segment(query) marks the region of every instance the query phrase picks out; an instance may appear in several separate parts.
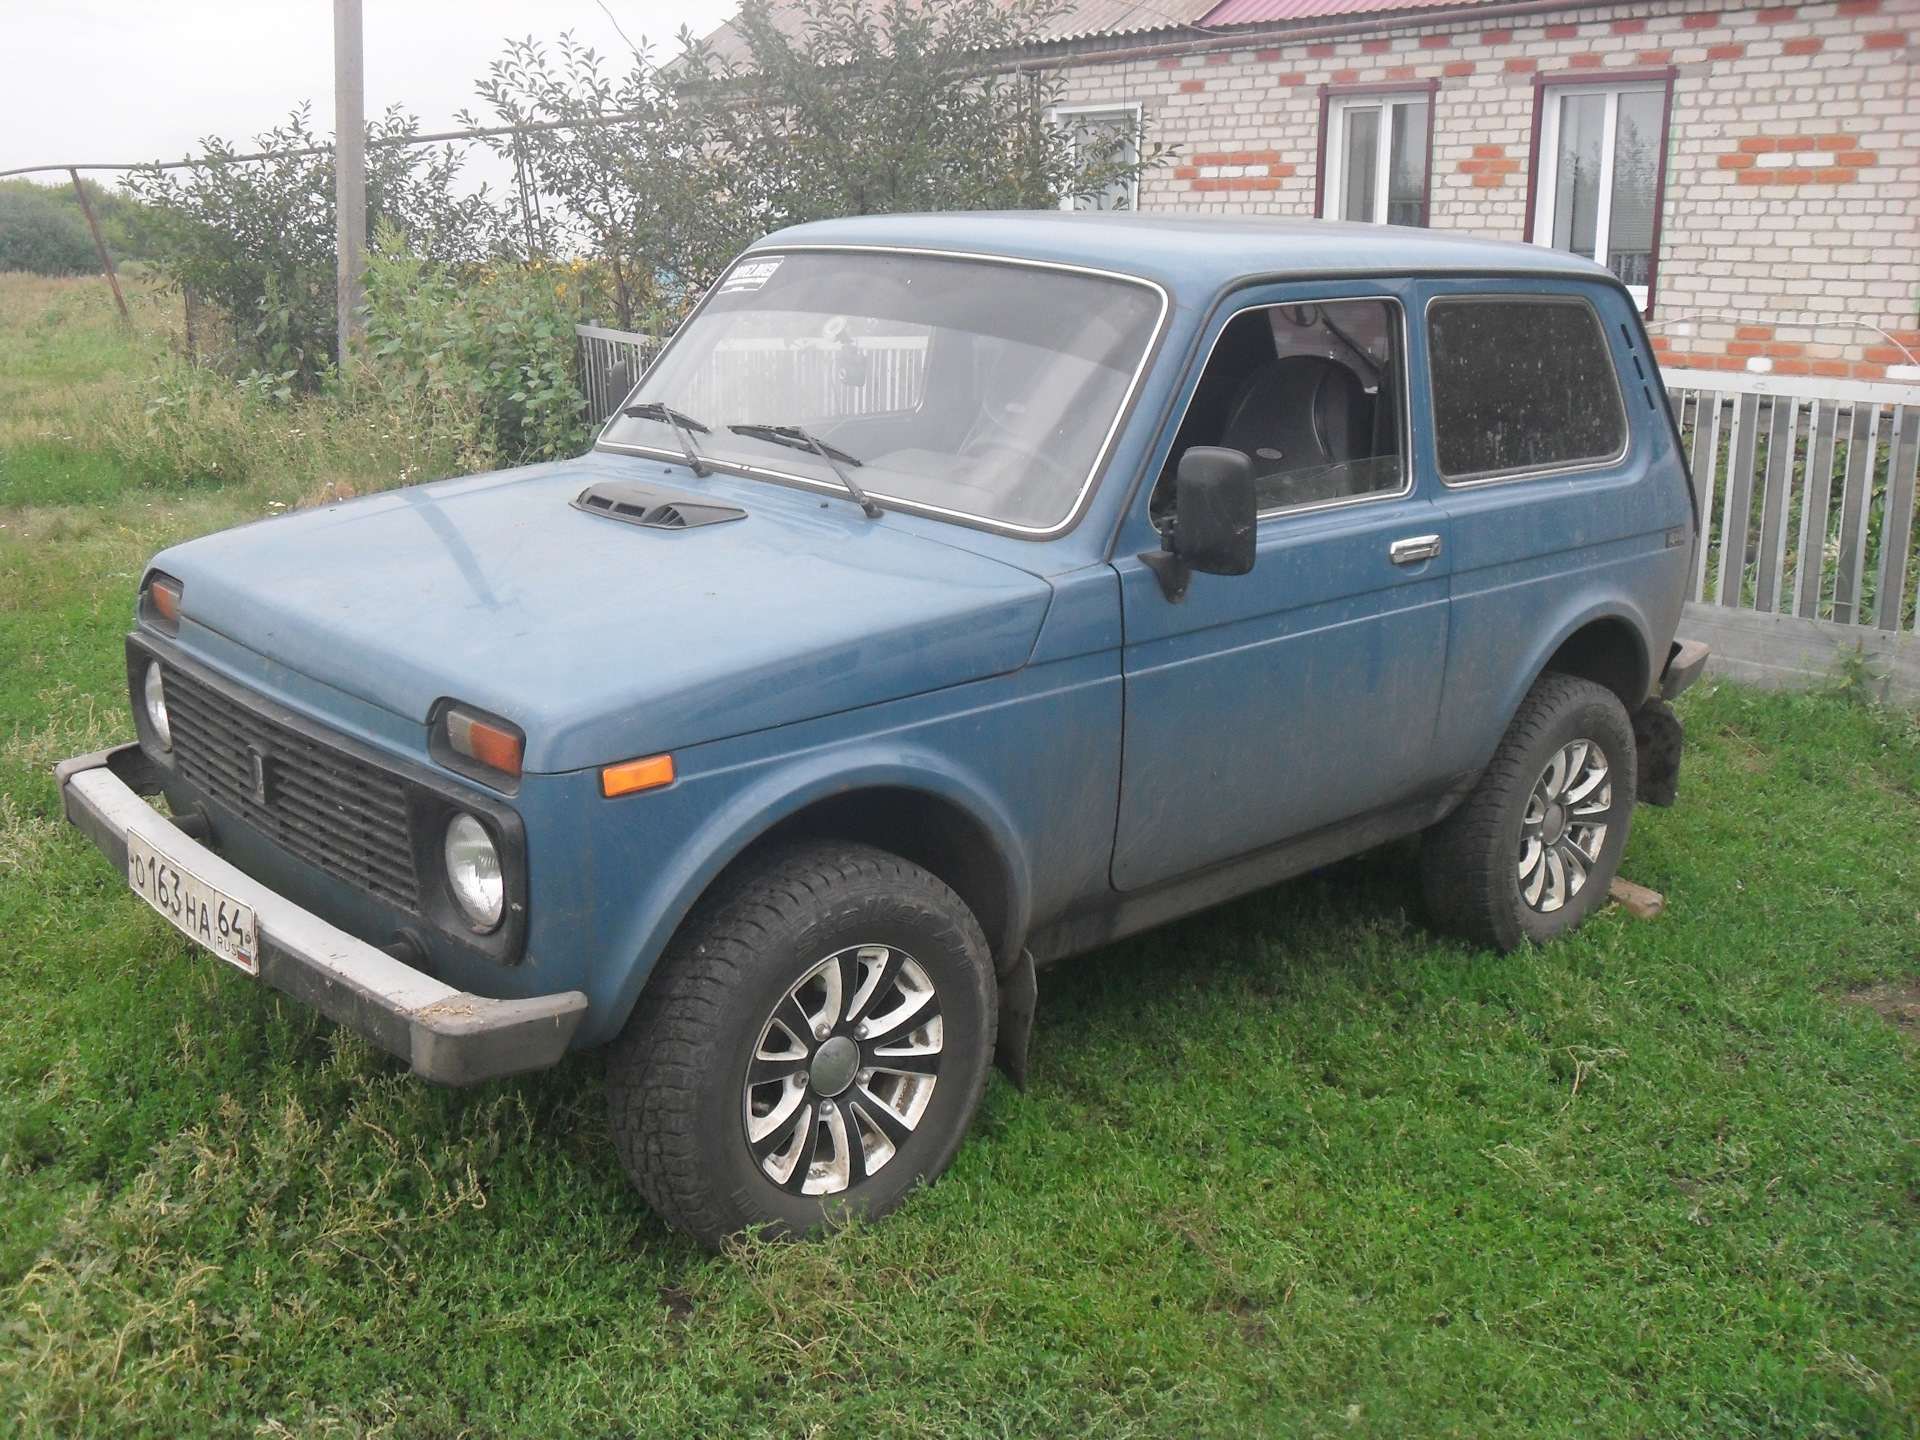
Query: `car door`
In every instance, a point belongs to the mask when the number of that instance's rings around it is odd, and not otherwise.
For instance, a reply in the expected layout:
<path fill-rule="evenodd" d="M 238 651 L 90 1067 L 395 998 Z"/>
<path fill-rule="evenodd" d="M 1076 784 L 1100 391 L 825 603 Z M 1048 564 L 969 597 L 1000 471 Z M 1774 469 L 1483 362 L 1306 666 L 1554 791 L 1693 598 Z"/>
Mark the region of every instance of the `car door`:
<path fill-rule="evenodd" d="M 1156 516 L 1169 506 L 1179 456 L 1192 445 L 1225 445 L 1253 456 L 1261 509 L 1254 569 L 1242 576 L 1195 575 L 1183 601 L 1170 602 L 1152 571 L 1134 555 L 1121 556 L 1126 734 L 1112 881 L 1122 891 L 1137 890 L 1391 804 L 1430 784 L 1432 740 L 1447 655 L 1449 551 L 1445 519 L 1415 479 L 1408 419 L 1405 305 L 1393 288 L 1374 283 L 1254 291 L 1219 320 L 1149 504 Z"/>

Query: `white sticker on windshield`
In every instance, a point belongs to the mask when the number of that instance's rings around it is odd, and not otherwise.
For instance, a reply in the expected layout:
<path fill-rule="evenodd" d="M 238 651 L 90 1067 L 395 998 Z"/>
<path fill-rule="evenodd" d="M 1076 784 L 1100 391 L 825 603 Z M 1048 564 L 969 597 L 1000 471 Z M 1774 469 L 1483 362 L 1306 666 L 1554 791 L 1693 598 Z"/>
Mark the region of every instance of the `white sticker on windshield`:
<path fill-rule="evenodd" d="M 768 260 L 745 262 L 736 266 L 723 282 L 719 290 L 719 294 L 756 290 L 762 287 L 773 275 L 783 262 L 784 257 L 776 257 Z"/>

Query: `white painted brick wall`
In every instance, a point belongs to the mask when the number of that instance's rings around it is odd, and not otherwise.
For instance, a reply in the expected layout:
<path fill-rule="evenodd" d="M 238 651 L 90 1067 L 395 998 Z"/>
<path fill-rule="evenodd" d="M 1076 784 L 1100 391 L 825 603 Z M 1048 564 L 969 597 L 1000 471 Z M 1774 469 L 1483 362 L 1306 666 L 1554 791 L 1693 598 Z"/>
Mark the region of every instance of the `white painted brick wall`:
<path fill-rule="evenodd" d="M 1313 214 L 1322 85 L 1440 80 L 1434 115 L 1430 221 L 1434 227 L 1524 239 L 1536 72 L 1602 80 L 1609 72 L 1676 67 L 1653 332 L 1676 362 L 1736 369 L 1763 359 L 1778 373 L 1879 375 L 1908 358 L 1865 325 L 1876 326 L 1920 351 L 1920 0 L 1830 0 L 1817 4 L 1716 9 L 1709 0 L 1656 0 L 1656 4 L 1602 5 L 1521 20 L 1404 26 L 1327 41 L 1276 41 L 1243 50 L 1160 59 L 1077 59 L 1064 70 L 1067 103 L 1141 102 L 1152 140 L 1177 146 L 1179 160 L 1142 180 L 1142 209 L 1305 216 Z"/>

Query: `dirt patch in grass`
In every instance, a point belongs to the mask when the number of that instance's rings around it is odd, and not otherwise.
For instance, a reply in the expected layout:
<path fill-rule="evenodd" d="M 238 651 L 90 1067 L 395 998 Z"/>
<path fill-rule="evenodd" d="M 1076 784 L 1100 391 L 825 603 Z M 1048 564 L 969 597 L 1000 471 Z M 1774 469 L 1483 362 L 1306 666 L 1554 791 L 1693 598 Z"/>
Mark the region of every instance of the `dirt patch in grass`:
<path fill-rule="evenodd" d="M 1920 977 L 1910 977 L 1903 980 L 1884 983 L 1851 992 L 1846 997 L 1847 1003 L 1868 1007 L 1888 1022 L 1910 1034 L 1920 1036 Z"/>

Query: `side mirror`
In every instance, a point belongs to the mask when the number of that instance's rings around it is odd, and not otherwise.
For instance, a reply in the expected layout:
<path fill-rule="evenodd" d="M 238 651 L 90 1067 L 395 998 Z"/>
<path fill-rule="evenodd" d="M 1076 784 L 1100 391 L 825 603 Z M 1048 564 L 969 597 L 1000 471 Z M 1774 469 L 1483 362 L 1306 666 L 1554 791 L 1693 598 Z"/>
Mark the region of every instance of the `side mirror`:
<path fill-rule="evenodd" d="M 1161 550 L 1142 553 L 1139 558 L 1153 570 L 1167 599 L 1176 603 L 1185 597 L 1192 572 L 1240 576 L 1255 567 L 1257 513 L 1252 464 L 1246 453 L 1229 448 L 1198 446 L 1187 449 L 1180 458 L 1176 476 L 1174 517 L 1170 526 L 1163 533 Z"/>

